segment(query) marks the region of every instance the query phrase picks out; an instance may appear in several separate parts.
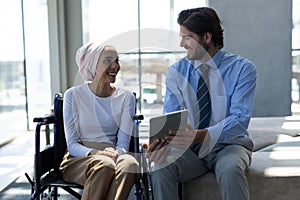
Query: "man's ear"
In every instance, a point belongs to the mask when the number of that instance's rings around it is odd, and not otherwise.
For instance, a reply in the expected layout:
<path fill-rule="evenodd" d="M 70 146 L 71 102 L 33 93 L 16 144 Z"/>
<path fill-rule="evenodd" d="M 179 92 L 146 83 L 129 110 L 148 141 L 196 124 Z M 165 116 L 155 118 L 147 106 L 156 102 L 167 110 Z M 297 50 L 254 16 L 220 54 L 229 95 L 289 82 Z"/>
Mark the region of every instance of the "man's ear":
<path fill-rule="evenodd" d="M 207 45 L 208 44 L 212 41 L 212 34 L 209 32 L 207 32 L 205 33 L 203 39 L 204 37 L 204 41 Z"/>

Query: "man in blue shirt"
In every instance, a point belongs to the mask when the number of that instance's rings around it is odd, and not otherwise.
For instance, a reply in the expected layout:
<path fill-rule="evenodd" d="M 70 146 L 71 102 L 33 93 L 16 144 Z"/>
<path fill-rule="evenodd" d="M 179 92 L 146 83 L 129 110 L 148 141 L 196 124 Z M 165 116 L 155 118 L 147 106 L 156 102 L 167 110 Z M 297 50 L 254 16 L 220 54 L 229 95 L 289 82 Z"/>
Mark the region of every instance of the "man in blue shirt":
<path fill-rule="evenodd" d="M 170 66 L 166 79 L 166 91 L 164 109 L 165 113 L 185 109 L 189 110 L 189 123 L 185 131 L 170 130 L 169 135 L 162 139 L 158 139 L 148 146 L 147 156 L 151 162 L 151 173 L 154 199 L 159 200 L 170 199 L 174 200 L 178 199 L 177 182 L 184 182 L 203 175 L 210 171 L 215 173 L 223 200 L 249 200 L 249 193 L 246 172 L 251 162 L 251 155 L 253 144 L 247 131 L 251 115 L 256 84 L 256 67 L 252 62 L 240 56 L 223 51 L 223 31 L 220 20 L 216 12 L 211 8 L 203 7 L 184 10 L 179 14 L 177 21 L 180 26 L 181 46 L 187 50 L 187 56 Z M 206 103 L 201 103 L 201 99 L 205 94 L 198 95 L 198 82 L 204 75 L 203 68 L 206 68 L 205 86 L 209 89 L 205 92 L 209 97 Z M 206 126 L 201 126 L 201 121 L 208 116 L 209 120 Z M 201 112 L 208 104 L 207 114 Z"/>

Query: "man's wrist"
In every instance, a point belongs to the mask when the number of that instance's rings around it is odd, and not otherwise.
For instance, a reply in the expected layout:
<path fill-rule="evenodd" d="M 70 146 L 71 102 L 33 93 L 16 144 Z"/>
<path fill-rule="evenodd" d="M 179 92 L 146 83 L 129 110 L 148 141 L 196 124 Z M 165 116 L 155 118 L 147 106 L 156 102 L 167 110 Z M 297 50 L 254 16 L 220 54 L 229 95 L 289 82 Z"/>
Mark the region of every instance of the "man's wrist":
<path fill-rule="evenodd" d="M 196 134 L 195 143 L 200 144 L 198 143 L 203 143 L 204 141 L 208 141 L 210 137 L 209 138 L 209 133 L 207 129 L 198 129 L 200 130 L 196 130 Z"/>
<path fill-rule="evenodd" d="M 98 151 L 94 149 L 92 150 L 88 153 L 88 156 L 97 154 Z"/>

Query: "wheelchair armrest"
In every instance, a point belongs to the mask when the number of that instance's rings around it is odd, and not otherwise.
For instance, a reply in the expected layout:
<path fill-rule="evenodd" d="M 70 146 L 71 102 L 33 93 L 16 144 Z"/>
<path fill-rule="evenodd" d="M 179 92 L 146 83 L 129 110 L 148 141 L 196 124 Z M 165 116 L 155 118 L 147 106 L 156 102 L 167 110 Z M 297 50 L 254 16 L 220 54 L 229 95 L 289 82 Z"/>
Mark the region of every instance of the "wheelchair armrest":
<path fill-rule="evenodd" d="M 43 122 L 43 124 L 50 124 L 55 122 L 55 118 L 54 115 L 48 115 L 44 117 L 35 117 L 33 120 L 33 122 Z"/>
<path fill-rule="evenodd" d="M 138 120 L 144 120 L 144 116 L 142 115 L 134 115 L 133 119 Z"/>

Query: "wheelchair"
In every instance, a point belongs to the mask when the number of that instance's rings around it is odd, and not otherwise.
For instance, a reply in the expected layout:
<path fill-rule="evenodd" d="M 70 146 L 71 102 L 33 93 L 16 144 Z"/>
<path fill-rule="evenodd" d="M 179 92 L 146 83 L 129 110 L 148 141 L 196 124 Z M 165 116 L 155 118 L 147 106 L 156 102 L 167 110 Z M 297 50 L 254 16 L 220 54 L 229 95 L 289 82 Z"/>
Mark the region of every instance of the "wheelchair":
<path fill-rule="evenodd" d="M 81 197 L 83 186 L 73 183 L 65 182 L 62 178 L 62 174 L 59 168 L 60 164 L 67 149 L 63 120 L 63 95 L 60 93 L 56 93 L 54 99 L 54 113 L 43 117 L 37 117 L 32 120 L 37 123 L 35 131 L 35 147 L 34 164 L 33 177 L 31 178 L 29 174 L 25 172 L 25 175 L 31 186 L 31 200 L 38 200 L 42 199 L 57 200 L 60 195 L 57 188 L 61 188 L 77 199 L 81 199 Z M 136 200 L 148 200 L 152 199 L 151 189 L 149 183 L 150 181 L 148 171 L 148 164 L 143 152 L 146 150 L 139 144 L 139 123 L 144 119 L 144 115 L 134 115 L 134 128 L 130 143 L 130 152 L 134 152 L 135 157 L 140 165 L 140 170 L 139 177 L 135 184 L 135 194 Z M 41 150 L 41 129 L 44 125 L 45 129 L 47 142 L 46 148 Z M 49 125 L 53 125 L 53 144 L 50 144 L 49 139 L 49 134 L 50 130 Z"/>

